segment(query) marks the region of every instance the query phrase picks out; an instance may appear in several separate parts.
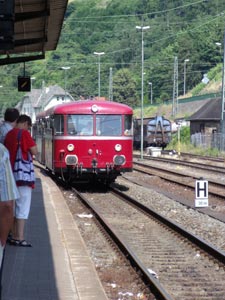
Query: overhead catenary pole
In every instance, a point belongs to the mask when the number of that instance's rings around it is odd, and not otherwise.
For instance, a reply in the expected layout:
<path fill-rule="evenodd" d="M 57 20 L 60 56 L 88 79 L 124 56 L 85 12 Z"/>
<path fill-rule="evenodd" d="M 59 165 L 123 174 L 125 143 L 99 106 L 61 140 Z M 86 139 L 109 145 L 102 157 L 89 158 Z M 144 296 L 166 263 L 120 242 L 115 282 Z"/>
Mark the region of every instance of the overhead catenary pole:
<path fill-rule="evenodd" d="M 70 68 L 69 66 L 65 66 L 60 68 L 63 70 L 64 70 L 64 86 L 65 98 L 66 100 L 67 88 L 67 70 L 71 69 Z"/>
<path fill-rule="evenodd" d="M 113 76 L 112 67 L 110 67 L 109 82 L 109 100 L 112 101 L 113 101 Z"/>
<path fill-rule="evenodd" d="M 183 95 L 187 94 L 186 93 L 186 65 L 188 61 L 189 63 L 189 59 L 185 59 L 184 62 L 184 88 Z"/>
<path fill-rule="evenodd" d="M 37 77 L 32 77 L 30 78 L 31 80 L 31 90 L 32 92 L 33 84 L 33 80 L 37 79 L 35 78 Z"/>
<path fill-rule="evenodd" d="M 143 118 L 143 104 L 144 88 L 143 90 L 144 84 L 144 31 L 150 28 L 150 26 L 136 26 L 136 29 L 141 30 L 142 35 L 141 36 L 141 50 L 142 48 L 141 54 L 142 52 L 141 59 L 141 94 L 141 159 L 143 159 L 143 145 L 144 141 Z"/>
<path fill-rule="evenodd" d="M 173 90 L 173 116 L 175 116 L 177 114 L 178 110 L 178 60 L 176 56 L 174 59 L 174 73 Z"/>
<path fill-rule="evenodd" d="M 152 86 L 152 82 L 149 82 L 150 88 L 150 94 L 151 92 L 150 101 L 151 106 L 153 103 L 153 93 L 152 95 L 153 91 Z"/>
<path fill-rule="evenodd" d="M 219 52 L 220 50 L 220 55 L 221 53 L 221 45 L 223 45 L 219 42 L 216 42 L 215 45 L 216 45 L 220 48 Z"/>
<path fill-rule="evenodd" d="M 221 96 L 222 103 L 221 120 L 221 142 L 223 141 L 222 145 L 221 150 L 225 150 L 224 143 L 224 134 L 225 130 L 224 125 L 224 114 L 225 102 L 224 104 L 225 98 L 225 30 L 224 33 L 224 37 L 223 54 L 223 64 L 222 81 L 222 98 Z"/>
<path fill-rule="evenodd" d="M 98 96 L 100 100 L 101 88 L 101 63 L 100 59 L 101 55 L 103 55 L 106 53 L 104 52 L 94 52 L 94 54 L 98 56 Z"/>

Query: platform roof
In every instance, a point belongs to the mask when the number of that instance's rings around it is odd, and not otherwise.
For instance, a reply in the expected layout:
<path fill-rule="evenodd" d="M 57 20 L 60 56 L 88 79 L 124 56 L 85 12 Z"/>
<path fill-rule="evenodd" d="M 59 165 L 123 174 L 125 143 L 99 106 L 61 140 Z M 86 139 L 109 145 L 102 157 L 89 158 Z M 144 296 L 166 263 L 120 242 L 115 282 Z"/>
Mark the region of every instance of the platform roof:
<path fill-rule="evenodd" d="M 4 22 L 2 28 L 6 28 L 6 30 L 10 31 L 10 22 L 13 23 L 13 37 L 12 44 L 10 47 L 6 42 L 6 47 L 3 42 L 0 41 L 0 65 L 4 65 L 9 64 L 34 60 L 43 59 L 46 51 L 51 51 L 56 49 L 59 39 L 67 6 L 69 0 L 5 0 L 6 10 L 8 10 L 8 3 L 13 3 L 13 16 L 11 19 L 9 11 L 7 11 L 0 21 Z M 3 38 L 4 40 L 4 33 Z M 4 0 L 3 1 L 4 6 Z"/>
<path fill-rule="evenodd" d="M 221 101 L 221 97 L 217 97 L 219 98 L 212 99 L 202 106 L 201 108 L 188 118 L 187 117 L 187 121 L 220 121 L 221 117 L 221 107 L 222 103 Z"/>

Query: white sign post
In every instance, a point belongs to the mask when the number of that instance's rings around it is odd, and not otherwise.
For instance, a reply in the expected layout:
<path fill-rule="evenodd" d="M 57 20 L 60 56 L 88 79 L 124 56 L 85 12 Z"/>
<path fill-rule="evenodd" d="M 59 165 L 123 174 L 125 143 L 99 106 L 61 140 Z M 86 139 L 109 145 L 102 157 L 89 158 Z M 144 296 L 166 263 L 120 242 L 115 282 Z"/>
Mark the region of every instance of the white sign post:
<path fill-rule="evenodd" d="M 196 180 L 195 187 L 195 207 L 207 207 L 208 205 L 208 181 L 204 180 Z"/>

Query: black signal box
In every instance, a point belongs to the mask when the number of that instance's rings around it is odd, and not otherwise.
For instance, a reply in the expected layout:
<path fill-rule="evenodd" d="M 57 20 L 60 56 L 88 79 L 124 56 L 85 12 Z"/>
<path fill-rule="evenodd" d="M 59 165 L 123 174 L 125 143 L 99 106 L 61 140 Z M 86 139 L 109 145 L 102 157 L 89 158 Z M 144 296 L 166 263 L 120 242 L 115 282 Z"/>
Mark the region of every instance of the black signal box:
<path fill-rule="evenodd" d="M 26 92 L 31 90 L 31 80 L 30 76 L 22 77 L 24 76 L 18 76 L 18 91 Z"/>

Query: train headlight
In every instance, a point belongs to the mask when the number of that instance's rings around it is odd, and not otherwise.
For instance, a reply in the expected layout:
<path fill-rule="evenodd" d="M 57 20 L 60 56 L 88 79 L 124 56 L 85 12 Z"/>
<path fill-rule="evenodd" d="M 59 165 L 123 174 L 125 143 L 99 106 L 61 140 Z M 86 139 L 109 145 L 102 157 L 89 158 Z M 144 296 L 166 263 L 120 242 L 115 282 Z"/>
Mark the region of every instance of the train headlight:
<path fill-rule="evenodd" d="M 69 165 L 76 165 L 78 163 L 78 159 L 76 155 L 67 155 L 65 159 L 66 164 Z"/>
<path fill-rule="evenodd" d="M 92 149 L 88 149 L 88 154 L 91 155 L 93 154 L 93 150 Z"/>
<path fill-rule="evenodd" d="M 71 152 L 72 151 L 73 151 L 75 147 L 74 146 L 73 144 L 68 144 L 67 146 L 67 150 Z"/>
<path fill-rule="evenodd" d="M 126 160 L 124 155 L 115 155 L 113 159 L 115 165 L 120 166 L 125 164 Z"/>
<path fill-rule="evenodd" d="M 92 112 L 96 113 L 98 111 L 98 107 L 95 103 L 94 106 L 93 104 L 91 108 Z"/>
<path fill-rule="evenodd" d="M 118 152 L 122 150 L 122 145 L 120 144 L 116 144 L 115 146 L 115 150 Z"/>

